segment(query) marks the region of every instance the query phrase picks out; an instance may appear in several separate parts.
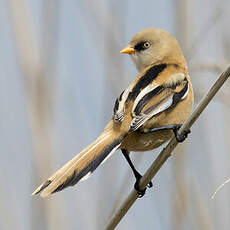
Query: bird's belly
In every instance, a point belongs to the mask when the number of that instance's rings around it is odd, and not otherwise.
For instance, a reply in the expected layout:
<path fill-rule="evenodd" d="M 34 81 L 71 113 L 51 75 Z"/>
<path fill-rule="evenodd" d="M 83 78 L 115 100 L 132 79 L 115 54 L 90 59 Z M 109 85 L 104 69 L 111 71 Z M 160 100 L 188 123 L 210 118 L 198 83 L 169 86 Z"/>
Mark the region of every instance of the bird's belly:
<path fill-rule="evenodd" d="M 120 147 L 121 149 L 125 149 L 129 151 L 146 151 L 154 149 L 160 146 L 167 141 L 172 137 L 173 133 L 171 130 L 161 130 L 163 131 L 158 131 L 151 133 L 144 134 L 136 131 L 130 134 L 125 138 Z"/>

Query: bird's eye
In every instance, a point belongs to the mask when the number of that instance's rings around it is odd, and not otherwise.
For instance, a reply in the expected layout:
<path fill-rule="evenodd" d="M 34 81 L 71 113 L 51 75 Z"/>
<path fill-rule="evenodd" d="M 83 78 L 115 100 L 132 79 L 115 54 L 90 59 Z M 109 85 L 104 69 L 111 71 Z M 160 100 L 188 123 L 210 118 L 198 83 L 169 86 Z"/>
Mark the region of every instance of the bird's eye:
<path fill-rule="evenodd" d="M 142 41 L 138 43 L 137 43 L 134 48 L 137 52 L 139 52 L 143 51 L 147 49 L 151 46 L 151 43 L 148 41 Z"/>
<path fill-rule="evenodd" d="M 151 46 L 150 42 L 144 42 L 143 47 L 146 49 L 150 47 Z"/>

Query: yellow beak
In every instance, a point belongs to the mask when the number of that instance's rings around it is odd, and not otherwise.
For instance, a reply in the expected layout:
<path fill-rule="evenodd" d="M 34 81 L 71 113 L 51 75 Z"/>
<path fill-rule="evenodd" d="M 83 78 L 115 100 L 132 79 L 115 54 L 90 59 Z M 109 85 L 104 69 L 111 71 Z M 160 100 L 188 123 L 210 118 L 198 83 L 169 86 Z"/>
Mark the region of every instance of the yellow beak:
<path fill-rule="evenodd" d="M 124 53 L 131 54 L 135 52 L 135 49 L 129 46 L 126 47 L 120 51 L 120 53 Z"/>

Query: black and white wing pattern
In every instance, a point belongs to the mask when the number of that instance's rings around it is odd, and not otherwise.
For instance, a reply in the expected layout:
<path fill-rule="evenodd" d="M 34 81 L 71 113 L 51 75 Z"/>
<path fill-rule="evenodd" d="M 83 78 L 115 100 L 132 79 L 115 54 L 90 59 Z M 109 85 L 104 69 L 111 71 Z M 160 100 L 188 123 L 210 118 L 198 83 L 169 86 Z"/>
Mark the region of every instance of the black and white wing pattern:
<path fill-rule="evenodd" d="M 119 97 L 117 99 L 115 103 L 114 110 L 114 116 L 113 118 L 115 122 L 121 122 L 124 118 L 125 107 L 126 103 L 130 101 L 134 101 L 137 96 L 141 97 L 142 93 L 142 88 L 143 90 L 146 86 L 151 92 L 151 88 L 155 86 L 150 85 L 154 80 L 167 66 L 166 64 L 161 64 L 153 66 L 151 68 L 147 69 L 144 75 L 137 81 L 135 85 L 130 85 L 127 89 L 123 91 Z"/>
<path fill-rule="evenodd" d="M 185 73 L 179 69 L 178 65 L 172 64 L 160 64 L 152 66 L 146 70 L 144 74 L 139 76 L 131 86 L 121 93 L 121 94 L 117 99 L 115 103 L 114 110 L 114 116 L 113 118 L 115 122 L 122 122 L 124 118 L 125 109 L 129 103 L 132 103 L 132 107 L 131 111 L 132 120 L 130 126 L 130 131 L 134 131 L 141 127 L 144 123 L 154 116 L 164 111 L 172 109 L 182 100 L 185 99 L 189 91 L 189 83 Z"/>
<path fill-rule="evenodd" d="M 181 100 L 185 99 L 188 93 L 189 89 L 189 85 L 188 81 L 186 77 L 183 73 L 179 73 L 174 77 L 183 79 L 176 81 L 169 81 L 162 85 L 152 84 L 143 89 L 139 95 L 135 99 L 133 107 L 132 112 L 133 119 L 130 126 L 130 131 L 134 131 L 141 127 L 145 122 L 154 116 L 164 111 L 169 110 L 175 107 Z"/>
<path fill-rule="evenodd" d="M 131 89 L 131 85 L 130 87 L 123 91 L 121 94 L 116 100 L 114 107 L 114 116 L 113 118 L 115 122 L 120 122 L 124 119 L 125 105 L 127 99 L 129 95 Z"/>

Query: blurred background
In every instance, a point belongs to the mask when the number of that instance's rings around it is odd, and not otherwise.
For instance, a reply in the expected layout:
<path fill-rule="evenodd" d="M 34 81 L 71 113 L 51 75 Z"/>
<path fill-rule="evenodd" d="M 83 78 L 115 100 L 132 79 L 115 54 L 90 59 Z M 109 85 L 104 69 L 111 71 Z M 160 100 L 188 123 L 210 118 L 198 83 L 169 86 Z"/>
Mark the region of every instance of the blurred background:
<path fill-rule="evenodd" d="M 230 5 L 229 0 L 173 0 L 152 1 L 78 0 L 0 0 L 0 150 L 1 154 L 0 169 L 0 230 L 50 230 L 75 229 L 98 230 L 104 229 L 111 216 L 130 192 L 134 183 L 134 178 L 128 165 L 119 151 L 108 161 L 88 180 L 45 199 L 30 196 L 31 192 L 45 179 L 89 144 L 98 136 L 111 117 L 114 101 L 121 91 L 127 87 L 138 73 L 128 55 L 120 55 L 119 50 L 127 45 L 134 33 L 145 27 L 158 27 L 166 29 L 178 39 L 186 57 L 195 92 L 195 104 L 197 104 L 222 71 L 226 68 L 230 58 L 230 19 L 229 15 Z M 134 229 L 161 229 L 165 230 L 220 229 L 230 229 L 230 184 L 228 184 L 211 200 L 212 195 L 218 186 L 230 177 L 230 136 L 229 132 L 230 116 L 230 81 L 228 81 L 192 128 L 192 133 L 187 141 L 175 149 L 176 154 L 168 160 L 153 181 L 154 187 L 148 190 L 143 198 L 138 200 L 118 226 L 119 230 Z M 144 154 L 134 153 L 132 156 L 137 167 L 141 172 L 145 171 L 160 151 L 158 149 Z"/>

